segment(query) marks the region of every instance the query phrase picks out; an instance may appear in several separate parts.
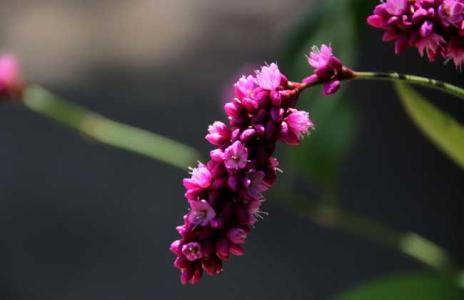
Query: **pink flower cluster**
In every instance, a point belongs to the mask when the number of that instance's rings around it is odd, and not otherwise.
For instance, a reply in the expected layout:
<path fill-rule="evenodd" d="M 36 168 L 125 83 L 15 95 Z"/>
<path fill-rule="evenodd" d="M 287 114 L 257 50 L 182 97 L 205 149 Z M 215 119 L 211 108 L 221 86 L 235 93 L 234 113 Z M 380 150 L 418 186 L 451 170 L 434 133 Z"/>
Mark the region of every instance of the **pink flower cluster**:
<path fill-rule="evenodd" d="M 464 61 L 464 0 L 388 0 L 376 6 L 373 15 L 369 16 L 367 20 L 370 25 L 376 28 L 385 30 L 383 41 L 395 41 L 395 52 L 398 54 L 408 46 L 417 48 L 421 56 L 426 53 L 429 60 L 434 61 L 439 55 L 445 59 L 451 59 L 457 67 L 460 67 Z"/>
<path fill-rule="evenodd" d="M 302 84 L 290 83 L 274 63 L 263 67 L 253 76 L 242 76 L 234 86 L 235 99 L 225 104 L 224 108 L 229 120 L 229 126 L 221 122 L 215 122 L 209 126 L 206 139 L 217 148 L 210 152 L 210 160 L 205 164 L 200 163 L 183 182 L 187 190 L 185 195 L 190 205 L 189 212 L 183 217 L 184 224 L 176 228 L 182 238 L 172 243 L 170 249 L 177 257 L 174 264 L 181 272 L 181 282 L 195 284 L 200 280 L 204 271 L 210 275 L 221 273 L 223 264 L 231 255 L 240 256 L 244 254 L 243 246 L 252 226 L 260 216 L 260 209 L 263 198 L 261 193 L 269 189 L 276 179 L 278 160 L 272 156 L 278 139 L 290 145 L 297 145 L 304 136 L 314 127 L 307 112 L 294 109 Z"/>

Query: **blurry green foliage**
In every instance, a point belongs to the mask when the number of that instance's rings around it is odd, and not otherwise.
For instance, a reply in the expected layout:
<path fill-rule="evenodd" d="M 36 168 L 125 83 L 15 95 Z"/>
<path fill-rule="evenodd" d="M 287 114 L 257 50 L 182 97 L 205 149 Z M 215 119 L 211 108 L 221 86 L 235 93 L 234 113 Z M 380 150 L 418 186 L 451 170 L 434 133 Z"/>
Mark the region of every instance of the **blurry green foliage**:
<path fill-rule="evenodd" d="M 337 189 L 340 164 L 351 149 L 356 131 L 356 113 L 343 84 L 341 90 L 333 96 L 327 97 L 323 96 L 320 87 L 315 87 L 303 93 L 298 106 L 309 111 L 311 117 L 315 123 L 316 129 L 299 147 L 289 151 L 288 158 L 294 169 L 300 173 L 306 175 L 309 180 L 332 192 Z M 298 80 L 307 76 L 312 72 L 304 57 L 310 50 L 313 45 L 331 44 L 336 55 L 341 58 L 346 65 L 352 66 L 356 59 L 356 46 L 361 34 L 360 24 L 365 22 L 364 14 L 369 1 L 363 0 L 331 0 L 320 3 L 312 3 L 308 12 L 303 17 L 301 22 L 290 36 L 289 41 L 283 56 L 283 68 L 292 80 Z"/>
<path fill-rule="evenodd" d="M 434 144 L 460 167 L 464 169 L 464 126 L 458 122 L 449 115 L 441 111 L 429 102 L 429 101 L 407 85 L 400 83 L 396 83 L 396 89 L 407 112 L 416 125 L 428 138 Z"/>
<path fill-rule="evenodd" d="M 343 293 L 336 297 L 335 300 L 460 300 L 464 299 L 464 289 L 460 288 L 449 279 L 438 275 L 426 274 L 411 274 L 407 275 L 400 275 L 372 281 L 348 292 Z"/>

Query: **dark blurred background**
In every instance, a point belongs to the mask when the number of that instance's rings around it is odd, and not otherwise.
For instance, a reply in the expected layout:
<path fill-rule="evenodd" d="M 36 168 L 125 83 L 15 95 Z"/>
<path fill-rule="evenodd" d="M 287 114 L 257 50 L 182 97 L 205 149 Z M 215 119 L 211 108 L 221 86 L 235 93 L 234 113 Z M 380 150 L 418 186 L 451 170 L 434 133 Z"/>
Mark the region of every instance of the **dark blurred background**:
<path fill-rule="evenodd" d="M 424 266 L 390 249 L 355 236 L 324 228 L 296 215 L 271 197 L 264 206 L 270 216 L 258 223 L 246 246 L 247 254 L 226 264 L 224 273 L 215 278 L 207 277 L 197 286 L 181 286 L 168 246 L 177 236 L 175 229 L 187 207 L 181 180 L 188 172 L 146 158 L 91 142 L 72 131 L 28 111 L 20 106 L 2 105 L 0 111 L 0 300 L 41 299 L 239 299 L 329 299 L 338 293 L 373 278 L 401 272 L 427 270 Z M 0 49 L 19 54 L 29 81 L 41 83 L 61 96 L 117 120 L 152 130 L 198 148 L 205 153 L 209 148 L 203 137 L 208 124 L 225 118 L 221 110 L 225 87 L 247 66 L 278 61 L 288 34 L 311 5 L 318 5 L 317 1 L 285 0 L 252 1 L 248 0 L 224 1 L 206 0 L 56 1 L 0 0 Z M 464 173 L 430 143 L 409 120 L 390 85 L 376 82 L 353 82 L 342 87 L 350 96 L 348 100 L 357 111 L 357 130 L 353 147 L 342 164 L 340 179 L 341 202 L 344 207 L 389 224 L 401 231 L 414 231 L 438 243 L 464 263 L 463 213 Z M 358 69 L 408 72 L 442 78 L 461 85 L 463 77 L 452 65 L 429 64 L 411 50 L 400 56 L 393 55 L 392 45 L 382 44 L 380 32 L 368 28 L 356 52 Z M 464 122 L 464 105 L 459 100 L 422 89 L 439 106 Z M 291 163 L 284 159 L 281 169 L 292 169 Z M 301 54 L 301 64 L 307 63 Z"/>

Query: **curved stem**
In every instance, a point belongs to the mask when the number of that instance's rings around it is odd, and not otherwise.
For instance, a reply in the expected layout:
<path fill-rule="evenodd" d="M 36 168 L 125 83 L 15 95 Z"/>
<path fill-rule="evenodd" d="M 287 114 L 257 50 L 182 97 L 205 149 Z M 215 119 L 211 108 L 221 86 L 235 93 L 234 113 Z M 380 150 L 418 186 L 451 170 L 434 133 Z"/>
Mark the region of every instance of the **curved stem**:
<path fill-rule="evenodd" d="M 464 98 L 464 89 L 459 87 L 442 81 L 420 76 L 411 75 L 395 73 L 373 72 L 353 72 L 354 77 L 347 79 L 362 80 L 378 80 L 399 81 L 403 81 L 412 84 L 419 85 L 431 88 L 462 98 Z"/>
<path fill-rule="evenodd" d="M 143 155 L 166 163 L 179 168 L 184 169 L 192 164 L 201 157 L 197 150 L 186 145 L 146 130 L 141 129 L 114 121 L 89 110 L 59 98 L 46 90 L 38 86 L 29 86 L 25 91 L 23 97 L 23 103 L 28 109 L 45 116 L 80 132 L 86 136 L 98 142 Z"/>
<path fill-rule="evenodd" d="M 370 241 L 381 244 L 405 255 L 431 268 L 457 279 L 464 278 L 464 270 L 451 256 L 446 250 L 437 244 L 414 232 L 403 232 L 393 229 L 388 225 L 378 221 L 332 205 L 322 203 L 319 201 L 313 202 L 302 196 L 287 192 L 282 194 L 276 193 L 276 199 L 285 199 L 286 204 L 288 204 L 288 198 L 292 199 L 292 208 L 299 214 L 317 224 L 324 227 L 358 236 Z M 464 279 L 460 286 L 464 286 Z"/>

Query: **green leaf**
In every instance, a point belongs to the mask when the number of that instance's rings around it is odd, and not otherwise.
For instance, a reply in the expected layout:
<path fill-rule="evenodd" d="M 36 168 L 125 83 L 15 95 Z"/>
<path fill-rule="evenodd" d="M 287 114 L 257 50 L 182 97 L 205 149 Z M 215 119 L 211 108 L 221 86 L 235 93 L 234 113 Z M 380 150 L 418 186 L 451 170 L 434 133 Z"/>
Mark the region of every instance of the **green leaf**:
<path fill-rule="evenodd" d="M 451 117 L 450 115 L 441 111 L 413 89 L 407 85 L 402 83 L 396 83 L 395 86 L 401 100 L 405 107 L 407 112 L 414 122 L 417 127 L 428 137 L 430 141 L 434 144 L 460 167 L 464 169 L 464 126 Z"/>
<path fill-rule="evenodd" d="M 64 125 L 76 130 L 85 136 L 93 140 L 104 144 L 149 157 L 163 162 L 172 166 L 184 169 L 192 165 L 201 157 L 197 150 L 189 146 L 155 133 L 139 128 L 114 121 L 87 109 L 67 101 L 59 98 L 43 88 L 39 86 L 28 86 L 24 94 L 22 103 L 31 110 Z"/>
<path fill-rule="evenodd" d="M 464 299 L 464 290 L 460 288 L 449 279 L 438 275 L 426 274 L 407 274 L 409 275 L 394 276 L 387 278 L 372 281 L 348 292 L 343 293 L 333 299 L 337 300 L 460 300 Z"/>
<path fill-rule="evenodd" d="M 309 111 L 311 117 L 315 123 L 316 129 L 300 146 L 289 151 L 288 159 L 296 171 L 307 176 L 311 181 L 316 183 L 328 190 L 335 190 L 338 183 L 338 175 L 340 164 L 351 148 L 356 130 L 356 113 L 343 85 L 341 89 L 336 95 L 328 97 L 322 96 L 321 87 L 316 87 L 304 92 L 301 96 L 298 106 L 302 109 Z M 283 56 L 284 60 L 283 68 L 290 76 L 291 80 L 299 80 L 309 75 L 312 71 L 304 57 L 313 45 L 319 45 L 323 43 L 331 44 L 337 56 L 341 58 L 346 65 L 350 65 L 354 62 L 356 53 L 355 44 L 357 33 L 355 29 L 357 20 L 353 5 L 354 0 L 341 1 L 337 0 L 331 0 L 316 4 L 312 4 L 308 13 L 302 20 L 300 24 L 290 36 L 290 40 Z"/>

